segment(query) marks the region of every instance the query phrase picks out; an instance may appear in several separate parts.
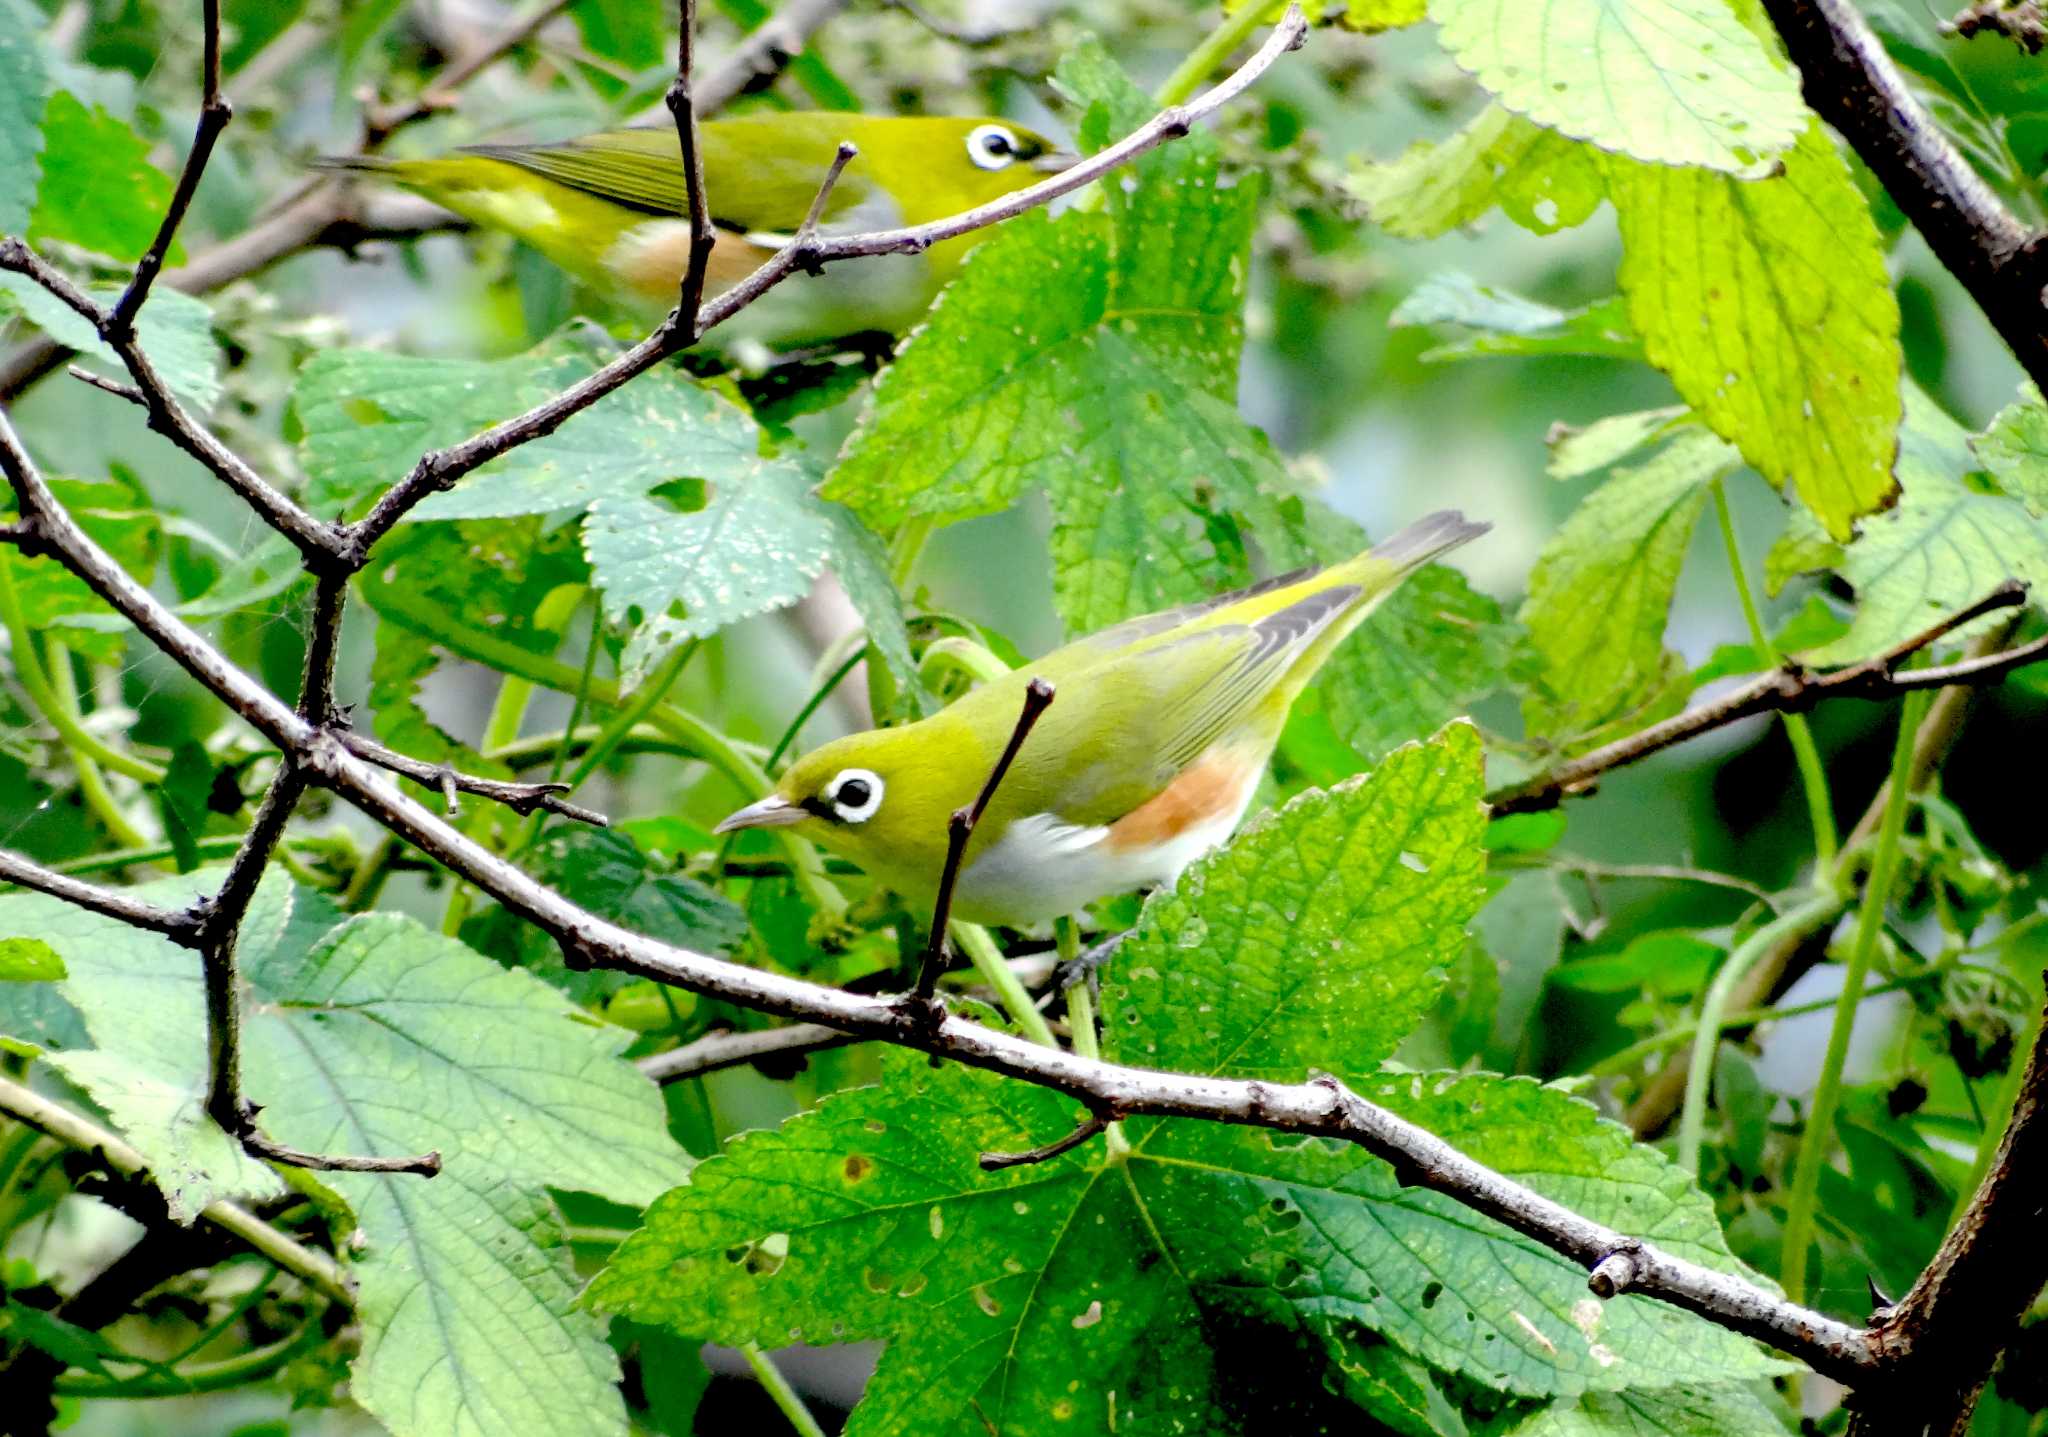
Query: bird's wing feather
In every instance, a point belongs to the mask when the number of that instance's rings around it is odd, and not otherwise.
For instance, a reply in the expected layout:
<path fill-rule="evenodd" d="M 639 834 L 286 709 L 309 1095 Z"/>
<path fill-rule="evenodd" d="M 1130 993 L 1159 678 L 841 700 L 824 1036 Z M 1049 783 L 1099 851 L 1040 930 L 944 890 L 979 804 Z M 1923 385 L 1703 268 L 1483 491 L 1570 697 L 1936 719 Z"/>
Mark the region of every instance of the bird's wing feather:
<path fill-rule="evenodd" d="M 556 144 L 473 147 L 468 151 L 512 164 L 560 184 L 651 215 L 677 218 L 689 213 L 678 144 L 673 130 L 647 128 L 607 131 Z M 809 137 L 799 134 L 784 137 L 791 154 L 749 155 L 709 125 L 700 130 L 700 147 L 714 222 L 741 231 L 769 233 L 793 232 L 803 219 L 832 158 L 831 146 L 814 155 L 815 145 L 793 143 Z M 826 211 L 829 217 L 860 203 L 870 185 L 852 166 L 835 187 Z"/>

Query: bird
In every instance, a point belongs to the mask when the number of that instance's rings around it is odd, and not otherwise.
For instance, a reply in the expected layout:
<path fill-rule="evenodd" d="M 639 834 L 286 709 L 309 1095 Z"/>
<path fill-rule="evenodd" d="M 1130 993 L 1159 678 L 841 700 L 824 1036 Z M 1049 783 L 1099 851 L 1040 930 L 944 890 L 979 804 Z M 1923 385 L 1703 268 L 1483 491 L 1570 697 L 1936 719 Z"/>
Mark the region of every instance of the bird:
<path fill-rule="evenodd" d="M 794 238 L 844 141 L 858 149 L 831 191 L 820 219 L 820 233 L 854 233 L 926 223 L 997 199 L 1071 165 L 1074 157 L 1030 129 L 996 118 L 886 117 L 827 111 L 762 112 L 698 126 L 705 195 L 717 235 L 706 270 L 706 295 L 716 295 L 746 276 Z M 606 130 L 557 143 L 477 145 L 435 158 L 327 157 L 313 162 L 317 168 L 356 173 L 412 191 L 484 227 L 506 230 L 635 316 L 650 319 L 675 308 L 690 246 L 689 211 L 678 136 L 672 127 Z M 863 331 L 902 332 L 919 318 L 983 232 L 936 243 L 923 253 L 867 257 L 785 282 L 720 327 L 725 335 L 779 348 L 821 343 Z"/>
<path fill-rule="evenodd" d="M 1344 562 L 1288 573 L 1209 600 L 1123 622 L 1072 643 L 976 688 L 929 718 L 828 741 L 790 766 L 770 794 L 728 815 L 714 832 L 786 827 L 861 867 L 871 878 L 906 897 L 935 896 L 945 861 L 950 813 L 972 805 L 1013 734 L 1032 680 L 1051 684 L 1056 698 L 1029 732 L 969 839 L 952 896 L 952 915 L 974 922 L 1023 928 L 1079 912 L 1102 898 L 1142 888 L 1172 886 L 1189 864 L 1230 837 L 1249 807 L 1293 702 L 1344 640 L 1410 573 L 1492 527 L 1441 510 Z"/>

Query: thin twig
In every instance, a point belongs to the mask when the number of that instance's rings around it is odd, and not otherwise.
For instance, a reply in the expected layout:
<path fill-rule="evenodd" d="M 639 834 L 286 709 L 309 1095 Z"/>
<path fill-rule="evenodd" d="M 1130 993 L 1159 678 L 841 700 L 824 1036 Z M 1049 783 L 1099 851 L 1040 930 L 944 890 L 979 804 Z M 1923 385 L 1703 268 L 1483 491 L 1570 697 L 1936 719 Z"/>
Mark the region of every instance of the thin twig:
<path fill-rule="evenodd" d="M 750 1063 L 765 1057 L 792 1057 L 846 1045 L 857 1040 L 838 1030 L 817 1024 L 799 1023 L 770 1029 L 713 1032 L 672 1050 L 640 1058 L 636 1065 L 643 1075 L 660 1085 Z"/>
<path fill-rule="evenodd" d="M 1806 102 L 1845 138 L 1945 266 L 1960 281 L 2037 385 L 2048 391 L 2048 307 L 2041 292 L 2048 275 L 2048 238 L 2029 230 L 2007 208 L 1935 122 L 1851 0 L 1764 0 L 1764 7 L 1801 76 Z"/>
<path fill-rule="evenodd" d="M 695 335 L 708 266 L 717 237 L 708 206 L 697 128 L 698 119 L 691 91 L 696 23 L 696 0 L 679 0 L 679 23 L 676 73 L 666 93 L 666 104 L 672 116 L 679 143 L 690 237 L 688 255 L 680 284 L 676 317 L 681 329 Z"/>
<path fill-rule="evenodd" d="M 138 263 L 129 284 L 109 312 L 101 331 L 110 344 L 132 339 L 134 319 L 147 298 L 192 201 L 218 139 L 233 117 L 233 107 L 221 91 L 220 0 L 202 0 L 202 99 L 193 142 L 153 242 Z"/>
<path fill-rule="evenodd" d="M 1046 1162 L 1078 1147 L 1109 1128 L 1120 1116 L 1107 1108 L 1092 1112 L 1070 1132 L 1058 1139 L 1031 1149 L 1017 1152 L 982 1152 L 978 1158 L 978 1164 L 984 1172 L 994 1172 L 1016 1167 Z"/>
<path fill-rule="evenodd" d="M 1898 671 L 1897 664 L 1970 621 L 2025 602 L 2026 586 L 2009 580 L 1979 600 L 1871 659 L 1823 673 L 1790 663 L 1721 698 L 1693 708 L 1596 749 L 1534 777 L 1489 793 L 1487 801 L 1496 816 L 1554 808 L 1566 798 L 1589 792 L 1600 775 L 1697 736 L 1761 713 L 1803 712 L 1823 700 L 1848 697 L 1881 702 L 1917 690 L 1997 681 L 2013 670 L 2048 657 L 2048 636 L 2017 648 L 1937 667 Z"/>
<path fill-rule="evenodd" d="M 399 753 L 367 737 L 351 731 L 338 730 L 336 736 L 356 757 L 441 791 L 451 817 L 458 811 L 453 796 L 456 792 L 472 794 L 500 804 L 523 816 L 545 811 L 600 828 L 610 826 L 607 815 L 565 799 L 572 786 L 562 782 L 511 782 L 466 774 L 447 765 L 428 762 Z"/>
<path fill-rule="evenodd" d="M 139 389 L 132 385 L 102 375 L 78 365 L 71 365 L 68 370 L 69 376 L 77 381 L 141 407 L 147 408 L 147 401 Z"/>
<path fill-rule="evenodd" d="M 87 910 L 143 930 L 155 932 L 189 947 L 195 940 L 199 925 L 188 912 L 166 909 L 59 873 L 9 851 L 0 850 L 0 882 L 52 896 Z"/>
<path fill-rule="evenodd" d="M 934 997 L 937 981 L 946 964 L 946 940 L 952 903 L 965 850 L 977 825 L 1033 727 L 1054 698 L 1054 686 L 1036 676 L 1027 683 L 1019 716 L 1007 741 L 971 807 L 954 811 L 948 819 L 948 846 L 933 909 L 930 932 L 913 993 L 916 1004 L 936 1012 Z"/>
<path fill-rule="evenodd" d="M 285 1165 L 308 1170 L 401 1174 L 435 1177 L 442 1171 L 443 1161 L 438 1149 L 417 1155 L 387 1157 L 325 1154 L 303 1150 L 281 1143 L 253 1127 L 238 1135 L 243 1148 L 253 1155 Z"/>

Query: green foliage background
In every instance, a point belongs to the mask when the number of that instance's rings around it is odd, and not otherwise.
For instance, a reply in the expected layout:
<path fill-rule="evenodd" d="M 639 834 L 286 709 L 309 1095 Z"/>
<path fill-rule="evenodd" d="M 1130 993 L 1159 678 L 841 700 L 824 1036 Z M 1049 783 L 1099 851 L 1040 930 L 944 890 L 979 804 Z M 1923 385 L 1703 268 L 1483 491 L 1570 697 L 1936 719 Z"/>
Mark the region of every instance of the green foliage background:
<path fill-rule="evenodd" d="M 1151 1068 L 1289 1081 L 1323 1071 L 1579 1212 L 1850 1318 L 1912 1282 L 1995 1143 L 2040 1000 L 2043 843 L 2011 777 L 2048 694 L 2037 668 L 1988 693 L 1906 822 L 1895 888 L 1867 895 L 1855 821 L 1883 786 L 1897 712 L 1838 704 L 1801 726 L 1751 724 L 1623 771 L 1558 813 L 1487 822 L 1481 796 L 1778 664 L 1866 659 L 2011 577 L 2048 592 L 2048 410 L 1872 179 L 1817 120 L 1750 0 L 1353 1 L 1213 125 L 1141 159 L 1095 195 L 998 229 L 882 367 L 831 354 L 755 374 L 709 352 L 654 372 L 419 508 L 353 589 L 340 684 L 357 726 L 409 754 L 494 777 L 563 778 L 616 822 L 602 833 L 467 803 L 458 825 L 593 911 L 660 939 L 828 983 L 893 986 L 923 920 L 799 842 L 708 832 L 797 751 L 835 733 L 932 711 L 990 663 L 1295 565 L 1343 558 L 1406 521 L 1456 503 L 1495 531 L 1388 602 L 1297 706 L 1253 824 L 1168 893 L 1102 905 L 1095 926 L 1132 929 L 1102 988 L 1102 1056 Z M 1345 1146 L 1169 1120 L 1134 1121 L 1054 1162 L 988 1175 L 976 1155 L 1055 1139 L 1077 1116 L 1056 1094 L 899 1052 L 838 1049 L 655 1087 L 632 1063 L 759 1015 L 566 964 L 545 936 L 318 800 L 293 828 L 244 931 L 249 1091 L 273 1136 L 305 1148 L 445 1155 L 443 1176 L 311 1175 L 251 1160 L 205 1117 L 203 1002 L 191 953 L 38 895 L 0 893 L 0 1024 L 7 1074 L 115 1129 L 149 1159 L 172 1226 L 236 1196 L 344 1264 L 358 1291 L 346 1313 L 260 1256 L 201 1253 L 103 1327 L 50 1315 L 140 1233 L 32 1128 L 0 1123 L 0 1355 L 74 1431 L 691 1432 L 792 1420 L 735 1375 L 773 1348 L 824 1421 L 860 1433 L 1390 1431 L 1409 1437 L 1733 1437 L 1844 1417 L 1775 1355 L 1644 1297 L 1592 1301 L 1577 1268 Z M 158 290 L 139 338 L 178 396 L 321 517 L 360 515 L 420 455 L 533 405 L 604 363 L 633 326 L 502 236 L 446 234 L 348 256 L 315 249 L 201 299 Z M 264 749 L 53 560 L 0 546 L 0 845 L 173 903 L 212 889 L 273 766 Z M 105 298 L 154 232 L 198 104 L 193 16 L 160 0 L 0 1 L 0 231 L 23 234 Z M 854 4 L 751 105 L 1011 114 L 1094 151 L 1140 124 L 1214 26 L 1252 35 L 1271 14 L 1048 2 L 1022 27 L 969 46 L 903 8 Z M 296 684 L 308 587 L 291 551 L 117 400 L 52 378 L 9 412 L 94 539 L 280 693 Z M 365 95 L 409 96 L 486 31 L 430 5 L 230 2 L 226 68 L 238 111 L 181 239 L 187 257 L 257 225 L 309 156 L 351 144 Z M 399 150 L 574 133 L 645 114 L 668 83 L 673 19 L 660 6 L 583 0 L 393 143 Z M 2018 215 L 2040 222 L 2048 94 L 2015 51 L 1943 38 L 1922 5 L 1863 7 L 1949 134 Z M 1712 976 L 1775 913 L 1818 904 L 1796 982 L 1702 1045 L 1697 1018 Z M 79 319 L 19 276 L 0 275 L 0 333 L 49 336 L 120 372 Z M 1821 1070 L 1831 1001 L 1847 968 L 1869 979 L 1846 1069 Z M 1973 1432 L 2039 1432 L 2041 1402 L 2018 1374 L 1998 1380 Z M 1700 1044 L 1709 1100 L 1679 1129 L 1647 1094 Z M 1937 651 L 2039 632 L 2038 604 L 1964 628 Z M 713 54 L 768 13 L 752 0 L 704 6 Z"/>

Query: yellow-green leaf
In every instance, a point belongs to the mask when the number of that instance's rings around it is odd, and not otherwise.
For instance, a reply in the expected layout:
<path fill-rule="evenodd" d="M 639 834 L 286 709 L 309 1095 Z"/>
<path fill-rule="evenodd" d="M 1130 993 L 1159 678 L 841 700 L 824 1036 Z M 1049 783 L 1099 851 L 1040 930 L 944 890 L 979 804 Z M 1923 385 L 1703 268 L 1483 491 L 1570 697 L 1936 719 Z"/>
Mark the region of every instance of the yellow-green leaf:
<path fill-rule="evenodd" d="M 1346 184 L 1374 221 L 1390 233 L 1407 238 L 1430 238 L 1475 222 L 1497 205 L 1516 224 L 1541 235 L 1576 226 L 1590 217 L 1606 194 L 1597 157 L 1584 145 L 1532 123 L 1497 104 L 1489 106 L 1459 131 L 1442 141 L 1416 143 L 1394 161 L 1355 164 Z"/>

